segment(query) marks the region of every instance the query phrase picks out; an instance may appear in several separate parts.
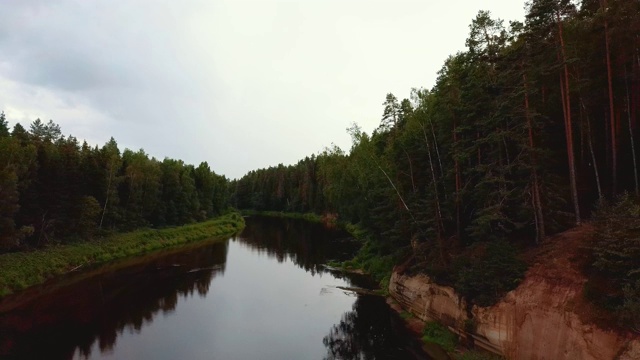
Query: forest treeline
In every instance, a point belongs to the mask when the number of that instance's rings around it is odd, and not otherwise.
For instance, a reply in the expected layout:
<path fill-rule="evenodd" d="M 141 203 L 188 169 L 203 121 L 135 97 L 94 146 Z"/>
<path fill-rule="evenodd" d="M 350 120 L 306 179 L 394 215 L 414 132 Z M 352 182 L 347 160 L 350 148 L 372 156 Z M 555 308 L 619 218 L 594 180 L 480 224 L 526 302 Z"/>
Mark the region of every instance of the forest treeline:
<path fill-rule="evenodd" d="M 10 130 L 5 114 L 0 113 L 0 252 L 20 250 L 52 244 L 93 239 L 98 232 L 124 231 L 142 227 L 161 227 L 179 225 L 207 219 L 228 209 L 228 179 L 213 172 L 205 161 L 196 167 L 168 157 L 161 161 L 147 155 L 143 150 L 135 151 L 127 149 L 121 152 L 113 138 L 101 147 L 81 143 L 73 136 L 63 136 L 60 126 L 51 121 L 46 123 L 38 119 L 31 123 L 28 130 L 18 123 Z"/>
<path fill-rule="evenodd" d="M 525 22 L 505 22 L 482 10 L 471 22 L 465 50 L 447 58 L 432 89 L 412 89 L 410 98 L 400 100 L 390 93 L 384 100 L 380 126 L 368 135 L 355 124 L 348 130 L 353 140 L 350 152 L 334 147 L 290 165 L 252 171 L 231 184 L 232 204 L 244 209 L 329 213 L 370 230 L 380 254 L 411 248 L 424 270 L 443 281 L 453 284 L 466 295 L 493 294 L 514 287 L 523 270 L 513 258 L 513 247 L 536 245 L 547 235 L 581 223 L 600 200 L 611 199 L 626 191 L 638 195 L 637 145 L 640 92 L 640 3 L 636 0 L 584 0 L 579 4 L 565 0 L 533 0 L 527 3 Z M 628 278 L 640 276 L 639 271 Z"/>
<path fill-rule="evenodd" d="M 72 136 L 63 136 L 58 124 L 36 120 L 26 129 L 18 123 L 11 130 L 3 113 L 0 117 L 0 252 L 93 238 L 97 232 L 178 225 L 205 219 L 223 211 L 230 205 L 244 209 L 330 214 L 365 229 L 371 240 L 365 247 L 375 258 L 396 259 L 411 253 L 415 270 L 425 271 L 439 281 L 451 284 L 474 303 L 489 304 L 501 293 L 516 286 L 525 269 L 516 256 L 516 249 L 538 244 L 545 236 L 581 223 L 597 206 L 596 219 L 598 238 L 592 245 L 591 269 L 605 280 L 591 284 L 591 291 L 613 309 L 627 308 L 626 318 L 640 326 L 640 247 L 636 229 L 640 216 L 637 160 L 638 119 L 640 108 L 640 2 L 636 0 L 530 0 L 526 5 L 525 22 L 505 22 L 482 10 L 470 24 L 465 50 L 447 58 L 432 89 L 412 88 L 410 98 L 401 100 L 389 93 L 383 101 L 380 125 L 369 135 L 355 124 L 348 129 L 353 143 L 348 152 L 334 146 L 291 165 L 251 171 L 242 178 L 231 182 L 211 170 L 206 162 L 194 167 L 179 160 L 150 158 L 144 151 L 119 150 L 113 138 L 102 147 L 81 144 Z"/>

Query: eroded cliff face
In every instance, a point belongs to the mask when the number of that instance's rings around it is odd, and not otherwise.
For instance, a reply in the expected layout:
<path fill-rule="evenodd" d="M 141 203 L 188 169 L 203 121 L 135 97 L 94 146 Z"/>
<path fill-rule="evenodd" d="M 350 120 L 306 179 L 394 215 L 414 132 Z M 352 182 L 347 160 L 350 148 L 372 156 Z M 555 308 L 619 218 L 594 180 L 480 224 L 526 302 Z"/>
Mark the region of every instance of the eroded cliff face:
<path fill-rule="evenodd" d="M 419 274 L 411 276 L 394 272 L 391 278 L 389 290 L 392 297 L 405 309 L 424 321 L 436 320 L 448 326 L 455 332 L 465 337 L 472 337 L 476 346 L 505 356 L 509 359 L 578 359 L 582 360 L 619 359 L 640 359 L 640 336 L 632 332 L 605 330 L 591 323 L 585 314 L 582 290 L 585 279 L 571 261 L 571 256 L 566 250 L 576 238 L 576 234 L 567 232 L 555 237 L 549 241 L 565 242 L 560 246 L 550 245 L 528 271 L 526 277 L 518 288 L 510 292 L 496 305 L 485 308 L 474 306 L 468 311 L 467 304 L 451 288 L 433 283 L 428 276 Z M 586 231 L 578 229 L 573 231 Z"/>

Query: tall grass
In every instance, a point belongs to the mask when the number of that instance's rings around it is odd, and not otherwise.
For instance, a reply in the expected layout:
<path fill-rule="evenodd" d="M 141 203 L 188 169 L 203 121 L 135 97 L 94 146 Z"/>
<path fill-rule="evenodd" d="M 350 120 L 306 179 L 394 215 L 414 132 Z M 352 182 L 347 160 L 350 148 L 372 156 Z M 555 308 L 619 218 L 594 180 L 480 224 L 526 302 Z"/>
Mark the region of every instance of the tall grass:
<path fill-rule="evenodd" d="M 125 233 L 116 234 L 91 242 L 53 246 L 39 250 L 28 252 L 10 253 L 0 255 L 0 298 L 34 285 L 40 284 L 53 277 L 67 273 L 79 267 L 93 267 L 110 261 L 147 253 L 161 249 L 197 241 L 214 238 L 223 239 L 242 229 L 244 225 L 244 219 L 237 213 L 231 213 L 209 221 L 177 227 L 157 230 L 153 229 L 146 229 Z"/>

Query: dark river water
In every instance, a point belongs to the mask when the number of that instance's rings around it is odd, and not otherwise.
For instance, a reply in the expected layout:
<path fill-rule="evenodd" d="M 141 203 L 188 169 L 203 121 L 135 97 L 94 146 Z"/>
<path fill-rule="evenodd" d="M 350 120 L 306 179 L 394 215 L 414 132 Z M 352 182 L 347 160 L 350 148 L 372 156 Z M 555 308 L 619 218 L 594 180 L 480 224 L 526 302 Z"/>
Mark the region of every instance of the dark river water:
<path fill-rule="evenodd" d="M 247 226 L 241 234 L 222 242 L 205 242 L 118 264 L 94 274 L 79 274 L 0 302 L 0 358 L 51 359 L 293 359 L 422 359 L 426 357 L 405 330 L 398 316 L 389 309 L 382 297 L 354 294 L 336 288 L 340 286 L 371 287 L 368 277 L 331 272 L 322 266 L 329 260 L 343 260 L 352 257 L 358 246 L 347 234 L 302 221 L 255 217 L 247 219 Z"/>

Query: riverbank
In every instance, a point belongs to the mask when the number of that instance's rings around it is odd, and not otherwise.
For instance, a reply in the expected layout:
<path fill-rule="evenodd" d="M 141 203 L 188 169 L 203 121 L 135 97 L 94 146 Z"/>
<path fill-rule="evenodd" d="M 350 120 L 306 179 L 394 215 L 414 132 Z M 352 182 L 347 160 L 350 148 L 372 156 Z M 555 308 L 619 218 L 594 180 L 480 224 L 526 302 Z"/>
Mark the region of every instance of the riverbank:
<path fill-rule="evenodd" d="M 241 213 L 248 216 L 264 216 L 291 219 L 298 219 L 316 223 L 323 224 L 330 228 L 337 227 L 347 232 L 357 240 L 363 244 L 353 259 L 342 262 L 330 262 L 328 266 L 348 272 L 357 273 L 365 273 L 369 275 L 379 284 L 383 294 L 387 293 L 389 282 L 393 268 L 403 256 L 399 253 L 395 254 L 386 254 L 382 255 L 381 251 L 371 239 L 371 234 L 356 224 L 340 221 L 336 214 L 328 214 L 320 215 L 313 213 L 293 213 L 287 212 L 265 211 L 242 210 Z"/>
<path fill-rule="evenodd" d="M 452 332 L 445 326 L 437 322 L 427 322 L 417 317 L 410 312 L 406 311 L 392 296 L 387 296 L 386 301 L 390 308 L 398 314 L 403 320 L 405 326 L 411 334 L 422 343 L 422 350 L 433 359 L 438 360 L 505 360 L 502 356 L 488 352 L 476 349 L 470 349 L 464 346 L 460 346 L 459 341 L 456 334 Z"/>
<path fill-rule="evenodd" d="M 460 343 L 482 349 L 509 359 L 523 358 L 574 359 L 596 360 L 615 359 L 640 359 L 640 336 L 629 329 L 618 327 L 615 323 L 603 322 L 600 312 L 584 296 L 584 283 L 588 280 L 582 271 L 585 256 L 582 251 L 593 230 L 590 226 L 584 225 L 547 238 L 540 246 L 530 251 L 529 268 L 522 282 L 495 304 L 489 307 L 471 306 L 451 287 L 438 284 L 425 274 L 407 271 L 404 267 L 397 267 L 392 276 L 389 291 L 394 300 L 408 313 L 425 322 L 439 322 L 446 331 L 457 335 Z"/>
<path fill-rule="evenodd" d="M 241 230 L 244 226 L 244 219 L 237 213 L 231 213 L 205 222 L 164 229 L 146 229 L 112 235 L 90 242 L 53 246 L 44 249 L 28 252 L 0 254 L 0 298 L 35 285 L 41 284 L 49 279 L 81 269 L 92 268 L 115 260 L 136 256 L 171 247 L 212 238 L 218 238 L 223 239 Z"/>
<path fill-rule="evenodd" d="M 313 223 L 318 223 L 326 225 L 330 227 L 338 226 L 339 227 L 343 227 L 344 224 L 338 223 L 336 218 L 328 216 L 323 216 L 313 213 L 297 213 L 289 212 L 267 211 L 241 210 L 242 215 L 251 216 L 264 216 L 280 218 L 293 219 L 299 219 L 307 221 Z"/>
<path fill-rule="evenodd" d="M 456 335 L 448 331 L 446 327 L 434 322 L 425 330 L 425 321 L 404 310 L 401 305 L 388 293 L 394 267 L 402 257 L 401 253 L 380 255 L 380 250 L 375 246 L 375 242 L 369 240 L 372 236 L 358 226 L 353 224 L 336 221 L 331 226 L 336 226 L 348 232 L 355 238 L 363 244 L 353 259 L 342 262 L 331 262 L 325 267 L 330 270 L 369 275 L 379 283 L 380 289 L 372 292 L 367 291 L 363 292 L 354 288 L 340 288 L 358 294 L 376 295 L 384 296 L 391 310 L 395 311 L 403 320 L 406 328 L 413 337 L 422 344 L 422 350 L 432 358 L 438 360 L 499 360 L 504 358 L 497 355 L 457 346 Z M 323 216 L 311 213 L 306 214 L 268 211 L 261 212 L 257 211 L 242 211 L 243 215 L 254 216 L 263 216 L 290 219 L 298 219 L 327 225 Z"/>

